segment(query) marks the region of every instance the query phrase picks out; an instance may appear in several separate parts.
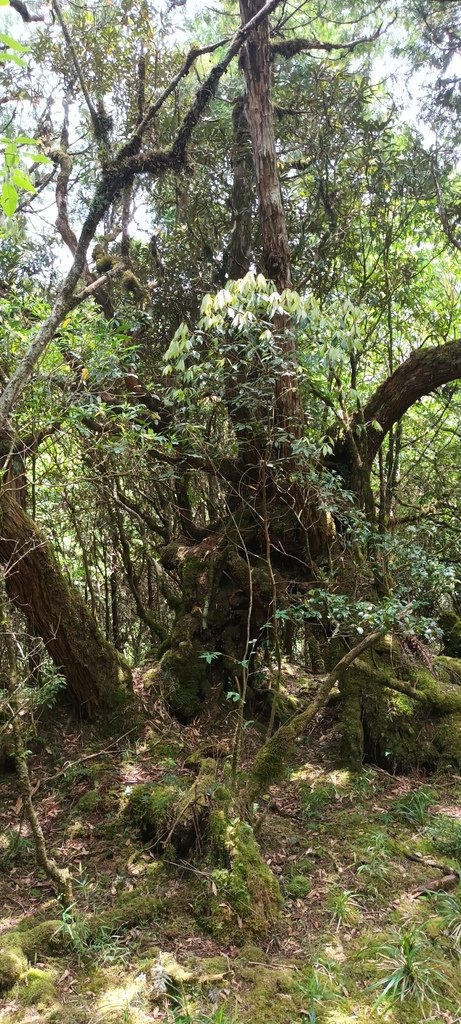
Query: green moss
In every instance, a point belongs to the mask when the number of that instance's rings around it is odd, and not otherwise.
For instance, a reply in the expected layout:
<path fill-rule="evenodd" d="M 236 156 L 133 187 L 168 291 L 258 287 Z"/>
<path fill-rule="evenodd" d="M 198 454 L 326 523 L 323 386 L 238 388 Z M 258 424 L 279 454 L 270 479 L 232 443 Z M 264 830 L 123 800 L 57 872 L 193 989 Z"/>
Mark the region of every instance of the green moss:
<path fill-rule="evenodd" d="M 0 992 L 4 992 L 11 989 L 24 973 L 27 967 L 27 960 L 20 948 L 6 948 L 0 949 Z"/>
<path fill-rule="evenodd" d="M 212 895 L 207 892 L 207 903 L 205 923 L 214 934 L 233 936 L 241 941 L 248 935 L 255 936 L 264 935 L 277 919 L 281 911 L 282 899 L 278 882 L 262 858 L 251 827 L 239 819 L 228 821 L 223 810 L 214 810 L 210 817 L 210 836 L 212 848 L 212 860 L 222 863 L 211 871 L 213 887 Z"/>
<path fill-rule="evenodd" d="M 142 300 L 144 296 L 144 292 L 141 284 L 135 274 L 129 270 L 125 270 L 122 275 L 120 283 L 123 293 L 128 297 L 138 302 Z"/>
<path fill-rule="evenodd" d="M 418 767 L 434 768 L 437 758 L 432 735 L 433 729 L 425 708 L 404 694 L 388 689 L 375 679 L 372 672 L 355 667 L 353 671 L 355 684 L 361 686 L 362 691 L 366 696 L 362 703 L 362 719 L 364 739 L 364 750 L 366 759 L 378 764 L 389 766 L 393 771 L 408 772 Z M 380 666 L 380 674 L 392 676 L 390 668 Z M 438 685 L 428 671 L 427 676 L 433 686 Z"/>
<path fill-rule="evenodd" d="M 442 630 L 443 635 L 444 649 L 443 651 L 444 655 L 455 658 L 461 658 L 461 618 L 457 616 L 453 611 L 442 613 L 439 619 L 439 625 Z"/>
<path fill-rule="evenodd" d="M 54 982 L 52 973 L 48 971 L 35 968 L 31 968 L 27 972 L 24 978 L 18 995 L 23 1004 L 28 1005 L 32 1005 L 45 1008 L 54 1004 L 57 999 L 57 991 Z"/>
<path fill-rule="evenodd" d="M 98 912 L 84 919 L 87 935 L 89 940 L 100 932 L 104 931 L 108 934 L 115 933 L 121 929 L 140 924 L 147 924 L 158 919 L 161 911 L 161 900 L 156 896 L 150 895 L 146 892 L 135 892 L 124 894 L 118 898 L 117 903 L 110 909 Z"/>
<path fill-rule="evenodd" d="M 206 563 L 194 554 L 189 554 L 184 560 L 182 564 L 182 583 L 184 592 L 188 596 L 196 588 L 201 576 L 206 570 Z"/>
<path fill-rule="evenodd" d="M 73 809 L 73 813 L 77 814 L 90 812 L 95 810 L 103 804 L 104 804 L 104 799 L 101 794 L 96 788 L 81 797 Z"/>
<path fill-rule="evenodd" d="M 9 946 L 20 948 L 29 960 L 60 952 L 67 948 L 68 942 L 62 927 L 62 922 L 58 920 L 47 920 L 29 927 L 27 921 L 22 922 L 20 928 L 8 933 L 3 937 L 3 941 Z"/>
<path fill-rule="evenodd" d="M 296 747 L 295 739 L 291 732 L 288 724 L 281 727 L 260 750 L 256 756 L 251 773 L 250 783 L 248 789 L 250 800 L 267 791 L 271 785 L 281 781 L 284 777 L 290 765 L 294 758 Z"/>
<path fill-rule="evenodd" d="M 216 766 L 214 761 L 205 759 L 201 764 L 200 772 L 197 778 L 186 791 L 178 780 L 178 785 L 158 786 L 147 784 L 134 787 L 129 797 L 125 810 L 125 817 L 140 830 L 143 837 L 162 850 L 168 842 L 178 856 L 183 856 L 200 842 L 201 835 L 206 829 L 211 801 L 216 800 L 222 804 L 229 799 L 227 790 L 218 784 L 216 777 Z"/>
<path fill-rule="evenodd" d="M 120 897 L 113 908 L 79 919 L 69 927 L 63 927 L 62 921 L 50 920 L 28 927 L 28 921 L 22 922 L 20 927 L 2 935 L 2 947 L 0 951 L 0 991 L 8 991 L 27 971 L 27 961 L 33 962 L 38 958 L 43 959 L 46 955 L 61 954 L 72 948 L 73 934 L 78 933 L 80 942 L 87 943 L 100 932 L 115 933 L 124 928 L 140 924 L 148 924 L 158 918 L 161 906 L 160 900 L 146 892 L 130 892 Z M 39 972 L 34 975 L 29 971 L 27 976 L 38 999 L 41 981 L 43 994 L 51 989 L 45 983 L 44 972 Z"/>
<path fill-rule="evenodd" d="M 264 967 L 261 962 L 245 965 L 240 960 L 236 966 L 236 971 L 238 978 L 245 982 L 247 987 L 240 998 L 241 1006 L 239 1013 L 239 1020 L 253 1024 L 285 1024 L 289 1021 L 297 1019 L 298 1015 L 296 1011 L 301 1000 L 295 981 L 294 972 L 281 968 Z"/>
<path fill-rule="evenodd" d="M 97 271 L 102 274 L 112 269 L 114 266 L 115 261 L 114 261 L 113 257 L 106 253 L 103 253 L 96 259 L 95 263 Z"/>
<path fill-rule="evenodd" d="M 423 925 L 425 933 L 429 939 L 439 940 L 444 930 L 445 923 L 442 917 L 438 916 L 431 916 Z"/>
<path fill-rule="evenodd" d="M 162 557 L 163 564 L 170 566 L 174 563 L 181 573 L 182 603 L 176 614 L 169 649 L 163 654 L 160 664 L 163 686 L 170 710 L 182 722 L 189 722 L 197 715 L 210 690 L 209 671 L 206 662 L 202 656 L 205 650 L 203 630 L 204 624 L 201 610 L 209 601 L 213 573 L 211 562 L 200 557 L 195 551 L 188 552 L 176 545 L 164 550 Z"/>
<path fill-rule="evenodd" d="M 434 743 L 440 754 L 439 761 L 442 765 L 449 765 L 453 767 L 458 771 L 461 767 L 461 715 L 449 715 L 440 722 L 435 724 Z"/>
<path fill-rule="evenodd" d="M 246 942 L 240 950 L 239 953 L 239 960 L 244 964 L 263 964 L 268 962 L 268 956 L 262 947 L 250 942 Z"/>
<path fill-rule="evenodd" d="M 309 893 L 311 889 L 311 883 L 309 879 L 302 875 L 294 875 L 286 879 L 285 884 L 285 891 L 288 896 L 294 898 L 305 898 Z"/>
<path fill-rule="evenodd" d="M 128 798 L 124 813 L 126 819 L 141 835 L 143 840 L 151 842 L 158 847 L 166 840 L 172 819 L 172 811 L 177 802 L 180 791 L 179 786 L 173 785 L 156 785 L 148 783 L 134 786 Z"/>
<path fill-rule="evenodd" d="M 349 674 L 341 685 L 341 696 L 342 700 L 341 715 L 341 736 L 340 755 L 341 765 L 346 766 L 354 770 L 360 770 L 363 761 L 364 747 L 364 737 L 362 715 L 362 689 L 359 678 L 353 674 Z"/>
<path fill-rule="evenodd" d="M 442 656 L 438 656 L 434 662 L 434 668 L 438 678 L 444 678 L 446 682 L 460 686 L 461 684 L 461 659 L 452 657 Z"/>
<path fill-rule="evenodd" d="M 189 748 L 177 739 L 160 737 L 154 734 L 147 739 L 146 746 L 148 753 L 154 757 L 160 766 L 168 759 L 169 765 L 172 760 L 176 762 L 186 755 Z"/>
<path fill-rule="evenodd" d="M 182 722 L 190 722 L 198 714 L 203 702 L 209 691 L 206 662 L 201 656 L 204 647 L 189 638 L 179 639 L 178 627 L 182 624 L 186 633 L 187 621 L 193 616 L 183 616 L 175 626 L 172 646 L 163 656 L 161 662 L 161 670 L 168 706 L 171 712 Z"/>

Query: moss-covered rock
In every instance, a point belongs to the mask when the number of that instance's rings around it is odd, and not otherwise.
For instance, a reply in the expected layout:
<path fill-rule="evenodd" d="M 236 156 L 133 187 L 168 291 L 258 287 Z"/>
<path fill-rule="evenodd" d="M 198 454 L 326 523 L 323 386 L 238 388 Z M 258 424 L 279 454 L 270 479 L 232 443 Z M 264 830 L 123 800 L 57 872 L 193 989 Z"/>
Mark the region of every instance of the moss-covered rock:
<path fill-rule="evenodd" d="M 31 962 L 38 957 L 42 957 L 65 951 L 69 945 L 68 937 L 59 919 L 52 919 L 32 924 L 26 919 L 14 930 L 5 934 L 2 938 L 7 947 L 19 948 Z"/>
<path fill-rule="evenodd" d="M 30 921 L 25 920 L 15 929 L 2 935 L 0 950 L 0 991 L 6 991 L 14 985 L 25 973 L 28 961 L 33 963 L 36 959 L 63 952 L 70 947 L 70 934 L 62 929 L 62 923 L 58 920 L 50 920 L 30 925 Z"/>
<path fill-rule="evenodd" d="M 203 759 L 201 763 L 199 775 L 188 789 L 184 789 L 182 781 L 178 780 L 178 785 L 160 785 L 144 784 L 133 787 L 128 799 L 124 815 L 140 831 L 142 836 L 161 851 L 169 844 L 178 856 L 185 856 L 194 846 L 199 846 L 207 828 L 209 813 L 213 801 L 217 801 L 221 804 L 229 800 L 229 794 L 216 777 L 216 763 L 210 759 Z"/>

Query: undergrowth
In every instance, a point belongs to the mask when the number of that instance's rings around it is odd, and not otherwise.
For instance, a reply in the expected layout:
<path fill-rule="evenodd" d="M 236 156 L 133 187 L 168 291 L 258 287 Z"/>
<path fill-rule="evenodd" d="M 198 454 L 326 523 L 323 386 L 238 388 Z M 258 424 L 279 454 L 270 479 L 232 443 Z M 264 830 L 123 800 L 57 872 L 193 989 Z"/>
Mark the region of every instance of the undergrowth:
<path fill-rule="evenodd" d="M 74 864 L 74 904 L 51 914 L 57 921 L 52 950 L 39 953 L 38 968 L 51 973 L 41 997 L 38 985 L 18 984 L 11 994 L 12 1011 L 0 1011 L 0 1024 L 26 1024 L 31 1000 L 55 999 L 37 1009 L 39 1024 L 215 1024 L 369 1024 L 382 1019 L 385 1024 L 455 1024 L 461 1003 L 461 891 L 431 894 L 438 857 L 461 869 L 461 822 L 437 810 L 447 803 L 444 779 L 423 786 L 394 779 L 367 766 L 362 773 L 333 772 L 317 764 L 302 764 L 297 777 L 274 789 L 274 799 L 262 816 L 257 836 L 263 858 L 278 881 L 285 902 L 281 916 L 260 939 L 246 934 L 244 919 L 232 918 L 225 891 L 215 895 L 213 869 L 191 851 L 184 859 L 170 851 L 163 860 L 129 825 L 123 811 L 133 778 L 163 786 L 181 783 L 185 793 L 197 777 L 196 769 L 183 768 L 185 758 L 175 735 L 168 754 L 166 736 L 160 735 L 162 766 L 158 764 L 156 743 L 137 747 L 66 769 L 57 786 L 51 836 Z M 29 838 L 14 829 L 14 787 L 11 796 L 0 809 L 3 838 L 0 865 L 0 896 L 8 911 L 6 928 L 13 928 L 18 898 L 25 902 L 25 913 L 50 915 L 40 877 L 33 877 L 26 895 L 20 880 L 31 872 Z M 120 911 L 128 897 L 139 902 L 140 913 L 149 900 L 155 905 L 147 924 L 135 917 L 121 924 Z M 163 992 L 154 988 L 153 971 L 164 956 L 175 959 Z M 212 901 L 223 927 L 213 932 L 207 925 L 206 909 Z M 461 798 L 461 784 L 454 777 L 449 780 L 451 806 Z M 39 814 L 46 820 L 47 791 L 44 785 L 37 796 Z M 192 730 L 187 742 L 187 751 L 201 740 Z"/>

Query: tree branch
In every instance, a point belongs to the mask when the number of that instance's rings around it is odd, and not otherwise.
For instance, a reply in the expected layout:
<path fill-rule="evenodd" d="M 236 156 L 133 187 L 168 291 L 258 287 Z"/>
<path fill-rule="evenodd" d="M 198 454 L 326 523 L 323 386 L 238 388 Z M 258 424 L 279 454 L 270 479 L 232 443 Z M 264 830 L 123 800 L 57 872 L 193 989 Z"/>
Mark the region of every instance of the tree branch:
<path fill-rule="evenodd" d="M 85 267 L 86 255 L 99 223 L 114 200 L 127 185 L 131 184 L 136 174 L 149 173 L 159 176 L 169 170 L 179 170 L 184 166 L 187 147 L 195 127 L 216 91 L 219 82 L 251 31 L 277 7 L 281 0 L 269 0 L 246 25 L 239 28 L 222 60 L 214 67 L 199 88 L 169 150 L 129 156 L 130 149 L 121 149 L 112 162 L 105 164 L 86 217 L 75 252 L 73 264 L 62 285 L 50 315 L 43 324 L 0 396 L 0 428 L 6 424 L 13 408 L 33 374 L 35 366 L 50 342 L 63 319 L 75 304 L 75 288 Z M 89 286 L 77 301 L 94 292 L 93 286 Z M 141 130 L 138 126 L 131 140 L 132 144 Z M 147 127 L 145 117 L 143 131 Z"/>
<path fill-rule="evenodd" d="M 58 0 L 52 0 L 52 7 L 60 26 L 66 42 L 71 58 L 91 119 L 95 139 L 101 141 L 101 135 L 103 136 L 102 140 L 108 147 L 109 141 L 102 120 L 99 116 L 91 98 L 70 33 L 65 20 L 64 15 Z"/>
<path fill-rule="evenodd" d="M 24 22 L 28 23 L 33 22 L 42 22 L 45 20 L 45 16 L 41 14 L 31 14 L 26 5 L 22 0 L 10 0 L 9 6 L 19 14 Z"/>
<path fill-rule="evenodd" d="M 461 377 L 461 338 L 436 348 L 420 349 L 412 353 L 377 390 L 364 407 L 363 412 L 363 421 L 367 426 L 368 456 L 370 464 L 377 453 L 383 439 L 390 429 L 417 400 L 431 393 L 444 384 Z M 373 421 L 378 423 L 381 429 L 372 426 Z"/>
<path fill-rule="evenodd" d="M 304 51 L 315 51 L 332 52 L 336 51 L 345 52 L 352 52 L 359 46 L 374 42 L 377 39 L 393 24 L 396 18 L 393 18 L 386 26 L 380 25 L 373 34 L 367 36 L 363 36 L 349 42 L 337 43 L 319 40 L 315 37 L 310 38 L 297 38 L 286 40 L 282 40 L 271 45 L 271 52 L 273 56 L 281 56 L 286 58 L 290 58 Z"/>

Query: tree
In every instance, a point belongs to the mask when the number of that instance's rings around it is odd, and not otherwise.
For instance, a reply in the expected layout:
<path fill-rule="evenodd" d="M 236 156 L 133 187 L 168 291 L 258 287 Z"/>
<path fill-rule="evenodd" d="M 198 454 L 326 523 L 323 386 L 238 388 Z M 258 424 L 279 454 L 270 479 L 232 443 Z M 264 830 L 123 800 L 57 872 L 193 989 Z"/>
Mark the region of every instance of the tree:
<path fill-rule="evenodd" d="M 185 720 L 196 714 L 213 678 L 256 690 L 264 675 L 264 652 L 273 649 L 277 662 L 310 617 L 309 591 L 347 589 L 351 573 L 358 588 L 373 590 L 373 614 L 395 586 L 383 544 L 395 508 L 402 455 L 402 418 L 417 401 L 460 376 L 455 319 L 427 328 L 444 303 L 436 277 L 450 274 L 454 265 L 434 216 L 439 201 L 431 163 L 413 132 L 398 125 L 393 102 L 372 85 L 367 56 L 384 29 L 371 14 L 360 36 L 326 21 L 320 27 L 307 4 L 299 15 L 241 0 L 241 25 L 232 40 L 217 37 L 199 17 L 195 28 L 203 41 L 184 54 L 162 40 L 152 99 L 146 100 L 152 63 L 150 10 L 141 4 L 137 25 L 122 38 L 123 12 L 111 11 L 91 39 L 79 14 L 55 5 L 56 25 L 37 46 L 60 82 L 64 118 L 58 129 L 47 115 L 36 134 L 52 162 L 57 214 L 57 231 L 72 255 L 72 267 L 54 295 L 39 332 L 28 331 L 25 354 L 7 366 L 0 408 L 7 450 L 22 451 L 32 395 L 40 393 L 40 358 L 53 396 L 46 413 L 59 425 L 43 438 L 35 460 L 58 459 L 63 426 L 70 436 L 66 456 L 79 464 L 90 502 L 106 504 L 95 529 L 69 491 L 55 534 L 66 566 L 69 530 L 83 563 L 84 588 L 110 642 L 132 634 L 133 606 L 139 620 L 137 648 L 156 646 L 172 709 Z M 29 613 L 82 705 L 99 704 L 103 677 L 116 680 L 120 663 L 78 600 L 67 600 L 61 640 L 83 633 L 90 636 L 98 679 L 88 680 L 84 650 L 66 658 L 49 627 L 62 594 L 71 592 L 49 550 L 41 545 L 40 580 L 54 580 L 42 601 L 29 586 Z M 35 529 L 8 496 L 5 520 L 13 534 L 5 536 L 4 558 Z M 9 589 L 23 607 L 27 561 L 21 558 Z M 153 211 L 149 241 L 136 228 L 137 208 L 147 201 Z M 97 86 L 106 52 L 112 53 L 106 97 Z M 84 155 L 72 137 L 76 121 L 84 128 Z M 436 250 L 436 269 L 423 246 L 428 237 Z M 201 82 L 194 97 L 189 72 L 194 66 Z M 67 44 L 64 59 L 55 39 L 58 30 Z M 362 548 L 366 567 L 357 564 L 357 543 Z M 46 430 L 45 404 L 38 425 Z M 311 17 L 309 36 L 302 18 Z M 100 474 L 100 491 L 91 477 Z"/>

